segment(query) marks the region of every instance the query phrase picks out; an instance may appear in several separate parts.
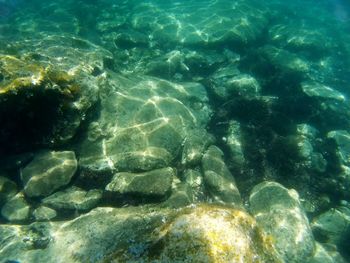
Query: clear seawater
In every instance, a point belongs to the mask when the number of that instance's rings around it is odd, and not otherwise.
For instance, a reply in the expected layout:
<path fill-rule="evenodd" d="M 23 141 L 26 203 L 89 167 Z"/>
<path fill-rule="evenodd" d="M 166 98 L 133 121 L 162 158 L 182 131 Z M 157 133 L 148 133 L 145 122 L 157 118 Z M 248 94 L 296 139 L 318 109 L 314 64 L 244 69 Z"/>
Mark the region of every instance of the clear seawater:
<path fill-rule="evenodd" d="M 154 233 L 168 227 L 183 209 L 212 205 L 216 209 L 239 209 L 252 216 L 262 230 L 268 232 L 284 262 L 350 262 L 350 0 L 268 0 L 99 0 L 0 0 L 0 262 L 183 262 L 185 256 L 163 256 L 170 238 L 158 243 L 154 241 Z M 271 191 L 271 200 L 258 209 L 251 202 L 258 185 L 264 182 L 277 182 L 281 189 L 295 189 L 288 198 L 276 190 Z M 189 262 L 242 262 L 215 255 L 210 260 L 192 256 L 192 249 L 182 250 L 175 253 L 188 253 Z M 283 211 L 293 211 L 297 214 L 296 221 L 283 221 Z M 296 227 L 300 227 L 300 236 L 294 238 L 278 233 L 284 230 L 292 236 Z M 258 210 L 268 212 L 270 222 L 259 218 Z M 264 262 L 264 257 L 257 256 L 244 262 Z M 212 245 L 212 235 L 207 240 L 209 249 L 223 249 Z"/>

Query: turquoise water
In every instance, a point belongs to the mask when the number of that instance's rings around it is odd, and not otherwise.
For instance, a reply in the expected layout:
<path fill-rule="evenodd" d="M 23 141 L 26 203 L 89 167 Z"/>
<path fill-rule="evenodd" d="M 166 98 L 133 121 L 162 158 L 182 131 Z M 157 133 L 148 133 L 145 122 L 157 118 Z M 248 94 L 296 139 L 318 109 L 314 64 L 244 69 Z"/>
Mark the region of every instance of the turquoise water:
<path fill-rule="evenodd" d="M 97 0 L 75 1 L 0 0 L 0 262 L 304 262 L 350 262 L 350 3 L 346 0 L 305 0 L 287 1 L 229 0 L 127 1 Z"/>

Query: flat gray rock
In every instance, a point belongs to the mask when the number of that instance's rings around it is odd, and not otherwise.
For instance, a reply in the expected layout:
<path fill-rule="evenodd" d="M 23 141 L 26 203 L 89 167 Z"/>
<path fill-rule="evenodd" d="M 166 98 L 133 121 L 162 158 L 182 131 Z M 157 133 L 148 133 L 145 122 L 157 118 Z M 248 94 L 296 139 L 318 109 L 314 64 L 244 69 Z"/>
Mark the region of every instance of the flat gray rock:
<path fill-rule="evenodd" d="M 77 161 L 74 152 L 70 151 L 57 152 L 55 151 L 49 151 L 43 152 L 37 154 L 33 160 L 23 169 L 21 174 L 21 178 L 24 184 L 24 191 L 26 195 L 30 197 L 43 196 L 47 196 L 59 188 L 68 184 L 75 173 L 77 169 Z"/>
<path fill-rule="evenodd" d="M 33 211 L 33 215 L 36 221 L 48 221 L 56 217 L 57 216 L 57 212 L 53 209 L 45 206 L 40 206 Z"/>
<path fill-rule="evenodd" d="M 115 174 L 112 180 L 106 187 L 107 191 L 115 192 L 121 194 L 135 195 L 142 197 L 154 197 L 163 198 L 170 194 L 172 183 L 175 173 L 172 168 L 169 167 L 167 168 L 158 169 L 147 172 L 141 173 L 128 173 L 124 172 Z"/>
<path fill-rule="evenodd" d="M 1 215 L 7 220 L 11 222 L 20 222 L 24 221 L 28 219 L 30 215 L 30 209 L 31 209 L 29 205 L 25 199 L 22 193 L 18 193 L 17 195 L 13 197 L 5 203 L 1 210 Z"/>
<path fill-rule="evenodd" d="M 100 201 L 102 197 L 102 190 L 98 190 L 98 189 L 86 191 L 74 186 L 63 191 L 57 192 L 47 197 L 42 200 L 42 204 L 46 206 L 50 207 L 56 210 L 68 210 L 87 211 L 91 209 L 96 207 Z"/>

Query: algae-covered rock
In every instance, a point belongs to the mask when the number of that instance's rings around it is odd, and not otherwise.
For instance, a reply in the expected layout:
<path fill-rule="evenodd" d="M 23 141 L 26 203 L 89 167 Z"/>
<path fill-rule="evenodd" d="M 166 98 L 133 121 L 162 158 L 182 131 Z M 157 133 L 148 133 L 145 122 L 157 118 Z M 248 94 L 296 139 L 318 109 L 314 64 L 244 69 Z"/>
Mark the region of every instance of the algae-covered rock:
<path fill-rule="evenodd" d="M 108 52 L 87 41 L 77 38 L 51 35 L 43 37 L 38 40 L 32 39 L 24 41 L 11 42 L 12 49 L 16 50 L 15 56 L 0 53 L 0 74 L 1 78 L 0 87 L 0 121 L 2 125 L 0 140 L 0 154 L 13 152 L 15 153 L 41 146 L 56 146 L 71 140 L 86 116 L 87 111 L 98 101 L 97 95 L 99 87 L 98 81 L 102 72 L 104 60 L 109 56 Z"/>
<path fill-rule="evenodd" d="M 165 198 L 170 194 L 172 182 L 175 175 L 175 171 L 169 167 L 167 168 L 158 169 L 147 172 L 141 173 L 130 173 L 124 172 L 115 174 L 112 180 L 106 187 L 107 191 L 115 192 L 119 194 L 132 195 L 147 198 Z"/>
<path fill-rule="evenodd" d="M 46 196 L 50 194 L 61 187 L 68 184 L 75 173 L 77 169 L 77 161 L 75 157 L 75 153 L 71 151 L 56 152 L 54 151 L 43 151 L 45 152 L 38 153 L 32 161 L 23 169 L 21 174 L 21 178 L 24 184 L 24 190 L 26 195 L 30 197 L 41 196 Z"/>
<path fill-rule="evenodd" d="M 277 183 L 273 182 L 263 182 L 253 188 L 249 198 L 251 211 L 260 226 L 273 237 L 276 248 L 278 252 L 286 262 L 306 262 L 312 257 L 315 247 L 315 243 L 307 217 L 301 207 L 298 195 L 295 190 L 289 190 Z"/>
<path fill-rule="evenodd" d="M 126 262 L 130 261 L 139 262 L 281 262 L 281 261 L 274 248 L 269 237 L 259 229 L 255 220 L 249 215 L 246 212 L 230 208 L 201 205 L 200 206 L 182 209 L 175 213 L 175 217 L 163 227 L 159 229 L 156 238 L 149 248 L 144 254 L 138 257 L 127 251 L 120 251 L 115 255 L 110 258 L 118 262 Z"/>
<path fill-rule="evenodd" d="M 67 189 L 53 194 L 47 197 L 42 200 L 42 204 L 46 206 L 50 207 L 56 210 L 67 210 L 86 211 L 90 210 L 96 207 L 102 198 L 102 191 L 97 189 L 86 191 L 74 186 Z"/>
<path fill-rule="evenodd" d="M 30 213 L 30 206 L 25 199 L 23 194 L 22 193 L 18 193 L 18 194 L 7 201 L 4 205 L 1 210 L 1 215 L 7 220 L 11 222 L 22 222 L 28 219 L 29 219 Z"/>
<path fill-rule="evenodd" d="M 236 185 L 235 180 L 233 176 L 227 167 L 223 159 L 223 153 L 218 147 L 214 146 L 210 146 L 203 156 L 202 161 L 202 168 L 204 172 L 203 179 L 207 190 L 212 198 L 215 202 L 231 204 L 235 204 L 237 205 L 241 204 L 241 199 L 239 191 Z"/>

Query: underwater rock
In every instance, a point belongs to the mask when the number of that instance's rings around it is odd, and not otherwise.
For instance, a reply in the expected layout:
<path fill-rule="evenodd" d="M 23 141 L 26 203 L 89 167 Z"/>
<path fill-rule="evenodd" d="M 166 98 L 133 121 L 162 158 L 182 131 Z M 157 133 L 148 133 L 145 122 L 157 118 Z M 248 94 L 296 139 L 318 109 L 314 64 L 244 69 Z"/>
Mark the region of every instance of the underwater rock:
<path fill-rule="evenodd" d="M 338 208 L 333 208 L 325 212 L 314 219 L 311 225 L 313 231 L 316 239 L 321 242 L 326 243 L 334 244 L 335 245 L 342 246 L 350 240 L 350 210 L 345 207 L 340 207 Z"/>
<path fill-rule="evenodd" d="M 95 105 L 98 99 L 99 81 L 105 64 L 111 56 L 109 52 L 83 39 L 72 37 L 50 35 L 36 39 L 14 42 L 10 42 L 17 56 L 1 55 L 0 75 L 3 79 L 0 84 L 0 120 L 3 124 L 0 139 L 0 152 L 15 153 L 41 146 L 56 146 L 67 142 L 73 138 L 81 124 L 85 120 L 87 112 Z"/>
<path fill-rule="evenodd" d="M 335 189 L 338 196 L 339 194 L 346 198 L 350 198 L 350 194 L 348 190 L 350 185 L 350 142 L 350 134 L 345 130 L 335 130 L 327 133 L 327 139 L 331 142 L 333 155 L 333 165 L 336 169 L 336 173 L 333 177 L 333 185 L 336 185 Z"/>
<path fill-rule="evenodd" d="M 312 259 L 309 260 L 308 263 L 344 263 L 348 262 L 335 250 L 333 249 L 327 249 L 327 247 L 320 243 L 316 242 L 315 251 L 313 256 Z"/>
<path fill-rule="evenodd" d="M 5 261 L 8 260 L 15 260 L 21 262 L 33 263 L 38 262 L 38 258 L 42 262 L 54 263 L 58 261 L 67 262 L 102 262 L 107 256 L 117 250 L 124 248 L 134 251 L 139 247 L 141 252 L 145 250 L 149 245 L 148 240 L 155 228 L 163 224 L 162 219 L 163 221 L 170 212 L 166 210 L 160 211 L 148 208 L 139 207 L 135 208 L 124 208 L 120 209 L 110 208 L 97 208 L 88 213 L 70 221 L 46 222 L 20 226 L 4 225 L 0 225 L 0 239 L 1 259 Z M 39 249 L 33 247 L 37 242 L 42 247 Z M 45 240 L 46 244 L 42 244 Z"/>
<path fill-rule="evenodd" d="M 54 151 L 44 151 L 37 154 L 33 160 L 21 171 L 21 176 L 24 186 L 24 191 L 26 195 L 30 197 L 43 196 L 47 196 L 59 188 L 68 184 L 75 173 L 77 169 L 77 162 L 74 151 L 64 151 L 60 152 Z"/>
<path fill-rule="evenodd" d="M 250 75 L 244 74 L 243 74 L 233 77 L 227 81 L 226 85 L 228 94 L 232 96 L 232 95 L 236 95 L 245 97 L 249 98 L 254 96 L 258 96 L 260 93 L 261 89 L 260 85 L 256 79 Z"/>
<path fill-rule="evenodd" d="M 225 138 L 225 142 L 229 149 L 230 155 L 230 162 L 233 165 L 235 169 L 242 169 L 245 162 L 245 159 L 243 151 L 241 128 L 240 123 L 236 121 L 232 120 L 230 121 L 229 121 L 227 134 Z"/>
<path fill-rule="evenodd" d="M 209 145 L 213 144 L 215 140 L 214 136 L 213 136 L 203 129 L 199 129 L 191 131 L 190 131 L 183 143 L 183 147 L 182 154 L 181 164 L 187 166 L 191 166 L 193 167 L 199 165 L 201 161 L 203 155 L 206 150 L 209 146 Z"/>
<path fill-rule="evenodd" d="M 345 97 L 342 93 L 320 83 L 319 83 L 308 81 L 301 83 L 302 90 L 306 95 L 310 97 L 314 97 L 324 99 L 332 99 L 340 101 L 345 101 Z"/>
<path fill-rule="evenodd" d="M 259 54 L 262 58 L 262 62 L 265 67 L 267 62 L 276 70 L 280 73 L 281 78 L 289 79 L 293 81 L 296 80 L 300 80 L 306 77 L 307 74 L 310 70 L 310 65 L 308 61 L 294 53 L 272 46 L 268 45 L 259 49 Z"/>
<path fill-rule="evenodd" d="M 157 60 L 157 58 L 149 62 L 146 67 L 145 74 L 153 76 L 171 80 L 177 76 L 186 76 L 190 74 L 188 66 L 184 63 L 185 55 L 181 52 L 177 50 L 173 50 Z"/>
<path fill-rule="evenodd" d="M 183 176 L 186 183 L 191 190 L 192 199 L 193 203 L 204 201 L 206 197 L 205 194 L 205 189 L 204 180 L 202 175 L 199 171 L 192 169 L 188 169 L 183 172 Z"/>
<path fill-rule="evenodd" d="M 124 172 L 115 174 L 110 183 L 106 186 L 106 190 L 109 191 L 124 195 L 136 196 L 146 198 L 158 198 L 162 199 L 166 197 L 170 194 L 171 190 L 172 182 L 175 175 L 175 172 L 171 167 L 166 168 L 158 169 L 142 173 L 130 173 Z"/>
<path fill-rule="evenodd" d="M 286 49 L 292 52 L 298 52 L 302 53 L 307 54 L 309 58 L 313 59 L 322 57 L 332 52 L 336 47 L 336 43 L 331 36 L 328 28 L 318 28 L 316 31 L 311 25 L 307 23 L 299 24 L 299 21 L 294 21 L 293 26 L 290 24 L 280 24 L 273 26 L 269 29 L 269 33 L 270 43 L 271 43 L 283 49 Z"/>
<path fill-rule="evenodd" d="M 4 205 L 1 210 L 1 215 L 7 220 L 11 222 L 21 222 L 26 220 L 29 219 L 31 206 L 30 208 L 29 204 L 26 201 L 23 194 L 19 193 L 7 201 Z"/>
<path fill-rule="evenodd" d="M 249 199 L 250 205 L 250 210 L 259 224 L 267 233 L 271 235 L 274 240 L 275 245 L 278 252 L 286 262 L 307 262 L 313 255 L 315 244 L 311 229 L 306 215 L 302 209 L 297 192 L 294 190 L 289 190 L 277 183 L 273 182 L 263 182 L 252 189 Z"/>
<path fill-rule="evenodd" d="M 196 83 L 177 84 L 155 78 L 142 76 L 130 76 L 126 77 L 110 72 L 110 76 L 105 84 L 105 88 L 101 93 L 101 110 L 99 119 L 90 124 L 85 138 L 82 142 L 80 148 L 80 165 L 83 169 L 97 172 L 106 171 L 134 172 L 147 171 L 167 167 L 178 158 L 182 148 L 183 141 L 196 129 L 203 129 L 208 123 L 211 111 L 208 105 L 208 97 L 203 86 Z"/>
<path fill-rule="evenodd" d="M 158 45 L 172 45 L 197 46 L 201 47 L 226 45 L 239 46 L 250 44 L 256 40 L 262 33 L 267 24 L 266 11 L 244 1 L 238 1 L 233 4 L 229 1 L 210 1 L 206 0 L 201 2 L 193 1 L 182 2 L 181 4 L 177 4 L 170 2 L 165 4 L 156 2 L 150 3 L 140 3 L 135 6 L 131 15 L 131 23 L 133 28 L 140 31 L 148 32 L 153 41 Z"/>
<path fill-rule="evenodd" d="M 297 124 L 297 133 L 311 140 L 315 140 L 315 138 L 319 135 L 319 131 L 317 129 L 310 125 L 305 123 L 300 123 L 302 124 Z"/>
<path fill-rule="evenodd" d="M 6 177 L 2 176 L 0 176 L 0 207 L 8 200 L 15 196 L 18 190 L 17 191 L 17 187 L 16 183 L 10 180 Z"/>
<path fill-rule="evenodd" d="M 33 215 L 36 221 L 49 221 L 57 216 L 57 212 L 55 210 L 45 206 L 40 206 L 33 211 Z"/>
<path fill-rule="evenodd" d="M 69 188 L 62 191 L 57 192 L 43 199 L 42 202 L 43 205 L 50 207 L 56 210 L 67 210 L 86 211 L 90 210 L 96 207 L 102 198 L 102 190 L 97 189 L 86 191 L 74 186 Z"/>
<path fill-rule="evenodd" d="M 311 170 L 316 172 L 321 173 L 325 172 L 327 167 L 327 161 L 321 153 L 316 151 L 314 147 L 319 136 L 319 131 L 313 127 L 307 124 L 297 124 L 297 132 L 296 139 L 298 151 L 298 155 L 302 160 L 303 165 Z"/>
<path fill-rule="evenodd" d="M 212 76 L 214 83 L 212 88 L 214 93 L 219 97 L 224 100 L 228 100 L 240 98 L 247 99 L 251 99 L 260 95 L 261 87 L 257 80 L 251 75 L 245 74 L 240 73 L 238 69 L 233 64 L 230 68 L 221 68 L 216 72 Z"/>
<path fill-rule="evenodd" d="M 213 72 L 221 65 L 222 65 L 230 59 L 230 52 L 225 50 L 224 54 L 211 50 L 207 50 L 204 52 L 199 50 L 177 49 L 164 54 L 146 54 L 150 57 L 148 59 L 146 55 L 142 56 L 145 64 L 142 68 L 142 65 L 139 61 L 136 68 L 141 73 L 169 80 L 180 81 L 198 81 L 207 78 L 207 76 Z"/>
<path fill-rule="evenodd" d="M 186 66 L 188 70 L 186 77 L 196 80 L 205 79 L 208 75 L 212 73 L 225 63 L 231 60 L 233 56 L 233 52 L 226 50 L 223 52 L 218 52 L 214 50 L 207 50 L 203 51 L 199 50 L 192 50 L 192 49 L 185 52 L 185 56 L 183 61 Z"/>
<path fill-rule="evenodd" d="M 327 138 L 332 140 L 335 141 L 337 148 L 337 156 L 342 164 L 349 166 L 350 164 L 350 135 L 347 131 L 343 130 L 339 130 L 335 131 L 332 131 L 327 134 Z"/>
<path fill-rule="evenodd" d="M 173 181 L 172 186 L 171 194 L 167 200 L 162 204 L 162 207 L 169 208 L 177 208 L 184 207 L 192 203 L 193 203 L 193 199 L 192 190 L 189 185 L 185 183 L 180 181 L 176 176 Z"/>
<path fill-rule="evenodd" d="M 298 124 L 296 128 L 296 133 L 283 137 L 276 138 L 271 144 L 271 147 L 268 152 L 268 158 L 271 164 L 282 172 L 288 171 L 292 173 L 299 174 L 299 176 L 303 173 L 306 175 L 304 183 L 307 184 L 308 178 L 311 175 L 322 173 L 326 171 L 327 165 L 327 161 L 320 151 L 320 146 L 323 140 L 319 137 L 319 133 L 316 129 L 309 125 L 302 124 Z"/>
<path fill-rule="evenodd" d="M 239 191 L 237 188 L 234 177 L 230 172 L 225 163 L 223 159 L 224 154 L 218 147 L 214 146 L 210 146 L 203 156 L 202 161 L 202 168 L 204 173 L 203 177 L 205 186 L 210 195 L 215 202 L 227 204 L 240 205 L 242 203 Z"/>
<path fill-rule="evenodd" d="M 255 220 L 249 215 L 243 211 L 225 207 L 206 205 L 201 205 L 180 210 L 175 213 L 175 217 L 172 220 L 156 231 L 157 235 L 155 239 L 145 254 L 138 257 L 128 251 L 116 253 L 111 259 L 119 262 L 127 262 L 131 261 L 138 262 L 254 262 L 282 262 L 273 246 L 269 237 L 259 229 Z"/>

